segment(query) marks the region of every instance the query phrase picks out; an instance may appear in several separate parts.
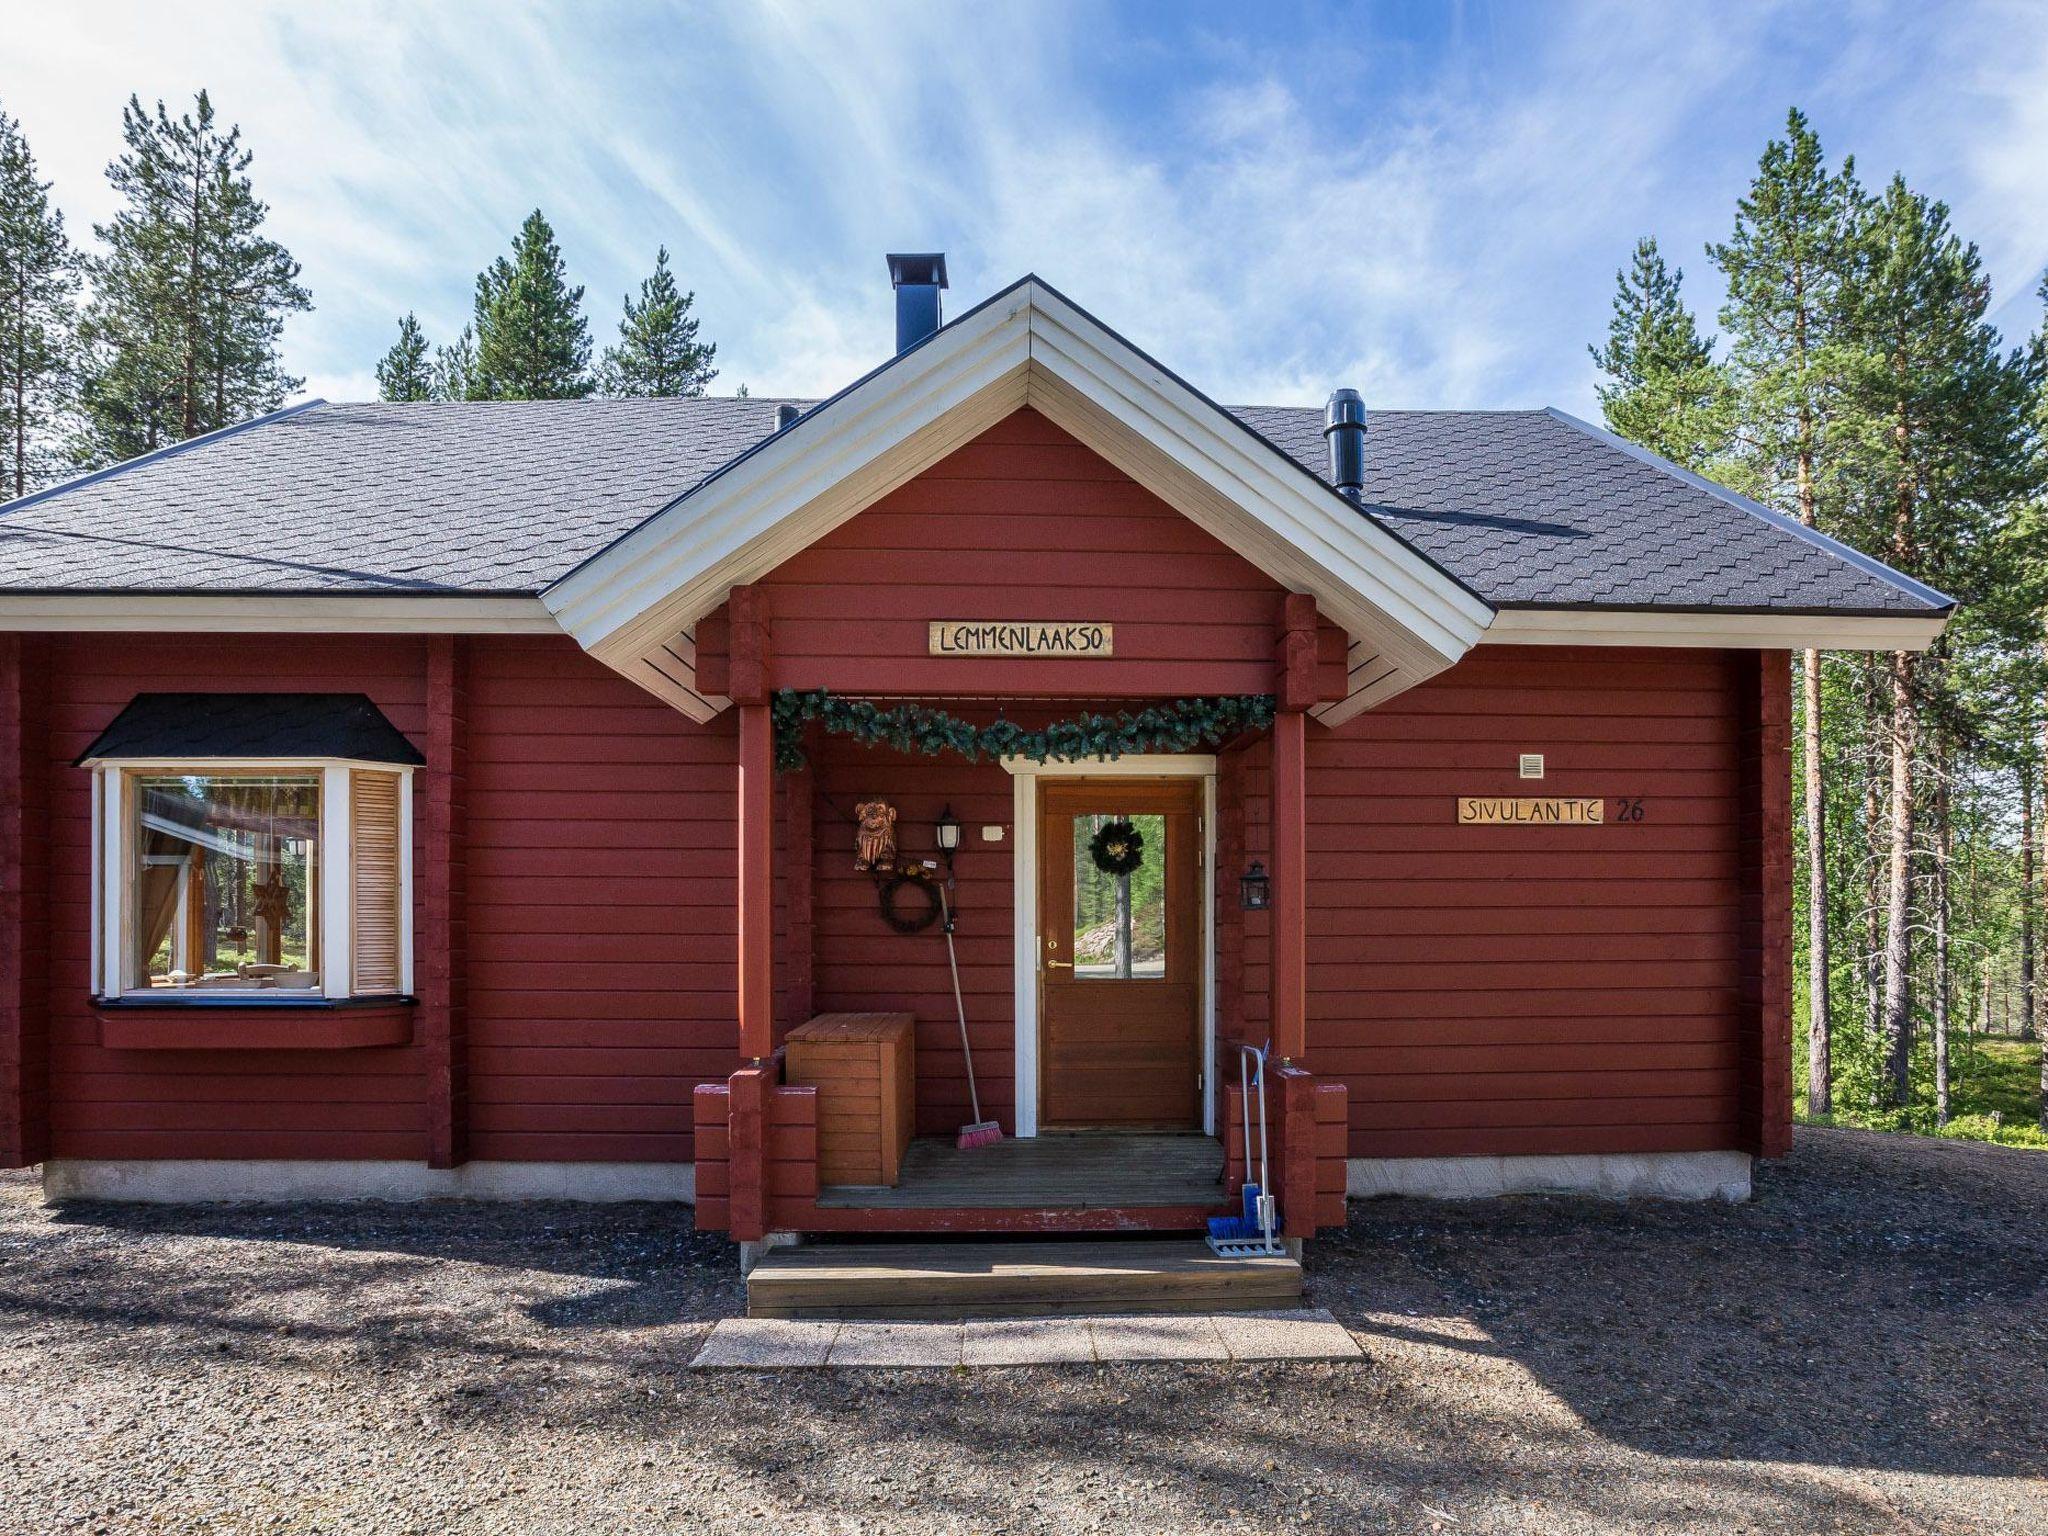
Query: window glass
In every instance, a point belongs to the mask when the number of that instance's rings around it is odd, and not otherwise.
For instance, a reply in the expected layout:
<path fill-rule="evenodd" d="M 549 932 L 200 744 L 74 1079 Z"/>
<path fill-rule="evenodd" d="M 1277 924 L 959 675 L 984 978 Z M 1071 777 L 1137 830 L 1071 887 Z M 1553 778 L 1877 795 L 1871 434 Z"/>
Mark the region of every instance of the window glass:
<path fill-rule="evenodd" d="M 1162 979 L 1166 973 L 1165 816 L 1104 813 L 1076 816 L 1074 828 L 1075 893 L 1073 962 L 1076 979 Z M 1099 866 L 1091 845 L 1103 828 L 1127 821 L 1136 832 L 1140 843 L 1138 865 L 1128 873 L 1115 874 Z"/>
<path fill-rule="evenodd" d="M 267 776 L 140 776 L 134 781 L 130 921 L 131 984 L 137 988 L 234 991 L 320 988 L 317 930 L 320 777 L 308 774 Z"/>

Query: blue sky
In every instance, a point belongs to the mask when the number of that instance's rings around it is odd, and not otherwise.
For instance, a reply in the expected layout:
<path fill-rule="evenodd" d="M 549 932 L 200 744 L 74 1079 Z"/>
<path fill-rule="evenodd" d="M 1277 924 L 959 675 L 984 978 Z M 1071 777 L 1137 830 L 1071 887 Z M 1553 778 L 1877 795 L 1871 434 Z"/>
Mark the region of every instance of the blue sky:
<path fill-rule="evenodd" d="M 1613 274 L 1639 233 L 1656 233 L 1706 315 L 1720 298 L 1701 245 L 1724 234 L 1759 151 L 1794 102 L 1874 181 L 1896 171 L 1952 204 L 1959 229 L 1984 249 L 1998 319 L 2015 341 L 2039 322 L 2032 291 L 2048 259 L 2048 4 L 1304 4 L 462 4 L 28 4 L 16 0 L 0 39 L 0 107 L 20 118 L 78 236 L 111 210 L 103 175 L 127 93 L 183 103 L 203 84 L 257 152 L 254 175 L 318 305 L 287 328 L 287 364 L 329 399 L 369 397 L 372 366 L 408 307 L 443 341 L 464 321 L 473 278 L 536 204 L 553 220 L 601 343 L 663 242 L 720 350 L 721 388 L 810 395 L 836 388 L 888 353 L 893 331 L 883 252 L 939 248 L 950 255 L 954 312 L 1032 269 L 1212 394 L 1236 402 L 1316 402 L 1348 383 L 1378 406 L 1596 406 L 1586 346 L 1604 327 Z"/>

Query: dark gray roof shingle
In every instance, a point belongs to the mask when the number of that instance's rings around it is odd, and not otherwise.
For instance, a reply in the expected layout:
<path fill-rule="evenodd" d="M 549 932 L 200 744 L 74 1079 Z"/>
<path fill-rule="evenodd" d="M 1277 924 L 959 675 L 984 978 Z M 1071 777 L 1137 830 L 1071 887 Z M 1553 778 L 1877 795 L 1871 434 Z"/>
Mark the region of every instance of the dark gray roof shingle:
<path fill-rule="evenodd" d="M 775 399 L 699 399 L 503 403 L 311 405 L 24 501 L 0 515 L 0 593 L 69 591 L 536 594 L 773 431 Z M 1488 601 L 1501 606 L 1555 605 L 1877 613 L 1938 612 L 1944 605 L 1933 595 L 1553 412 L 1379 411 L 1370 416 L 1365 485 L 1369 514 Z M 1237 407 L 1233 414 L 1320 479 L 1327 470 L 1319 408 Z"/>
<path fill-rule="evenodd" d="M 535 593 L 772 430 L 775 400 L 661 400 L 318 405 L 251 425 L 34 500 L 0 517 L 0 591 L 137 589 L 159 592 Z"/>
<path fill-rule="evenodd" d="M 1869 561 L 1849 558 L 1809 537 L 1555 412 L 1535 411 L 1380 411 L 1369 415 L 1363 500 L 1378 520 L 1497 606 L 1583 606 L 1895 613 L 1931 612 L 1944 606 Z M 1232 407 L 1233 413 L 1318 477 L 1328 480 L 1322 411 L 1316 408 Z"/>

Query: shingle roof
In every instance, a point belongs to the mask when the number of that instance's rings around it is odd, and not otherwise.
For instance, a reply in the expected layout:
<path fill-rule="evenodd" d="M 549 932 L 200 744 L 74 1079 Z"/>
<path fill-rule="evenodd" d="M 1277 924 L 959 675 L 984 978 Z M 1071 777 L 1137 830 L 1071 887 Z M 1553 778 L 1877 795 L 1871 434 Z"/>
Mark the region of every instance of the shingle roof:
<path fill-rule="evenodd" d="M 426 760 L 366 695 L 358 693 L 147 693 L 137 695 L 76 760 L 80 763 L 103 758 L 226 759 L 331 758 L 419 765 Z"/>
<path fill-rule="evenodd" d="M 0 592 L 535 594 L 773 431 L 775 399 L 703 399 L 449 404 L 317 404 L 286 412 L 0 508 Z M 1377 411 L 1369 419 L 1365 496 L 1370 515 L 1496 606 L 1600 606 L 1894 614 L 1943 611 L 1945 599 L 1556 412 Z M 1233 413 L 1314 475 L 1327 473 L 1320 409 L 1240 406 Z"/>
<path fill-rule="evenodd" d="M 534 593 L 773 430 L 776 400 L 662 400 L 317 405 L 267 418 L 0 510 L 0 591 L 135 590 L 170 592 Z"/>
<path fill-rule="evenodd" d="M 1556 411 L 1379 411 L 1369 415 L 1363 500 L 1376 518 L 1497 606 L 1598 606 L 1897 614 L 1942 611 L 1946 600 L 1878 565 Z M 1322 410 L 1315 408 L 1233 407 L 1233 413 L 1318 477 L 1328 479 Z"/>

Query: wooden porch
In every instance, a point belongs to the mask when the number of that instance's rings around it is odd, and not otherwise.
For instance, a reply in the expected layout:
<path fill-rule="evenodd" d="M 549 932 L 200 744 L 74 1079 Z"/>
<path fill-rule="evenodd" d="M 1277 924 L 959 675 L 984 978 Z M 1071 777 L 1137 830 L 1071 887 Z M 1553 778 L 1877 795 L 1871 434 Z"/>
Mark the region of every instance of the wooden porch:
<path fill-rule="evenodd" d="M 694 1098 L 698 1225 L 752 1243 L 774 1233 L 1111 1234 L 1202 1232 L 1209 1217 L 1234 1211 L 1242 1181 L 1236 1041 L 1254 1028 L 1270 1046 L 1270 1153 L 1285 1237 L 1301 1238 L 1343 1218 L 1343 1090 L 1306 1072 L 1306 714 L 1328 690 L 1315 601 L 1301 594 L 1272 594 L 1269 650 L 1250 662 L 1253 682 L 1270 679 L 1276 710 L 1269 732 L 1229 744 L 1216 765 L 1214 867 L 1241 870 L 1251 847 L 1242 789 L 1256 759 L 1267 804 L 1260 855 L 1270 875 L 1270 911 L 1261 916 L 1269 962 L 1257 1026 L 1248 1017 L 1236 881 L 1181 869 L 1198 906 L 1178 928 L 1189 997 L 1200 999 L 1204 961 L 1215 967 L 1209 1038 L 1184 1065 L 1196 1093 L 1191 1120 L 1220 1134 L 1152 1134 L 1183 1119 L 1148 1103 L 1114 1134 L 1016 1135 L 1021 1112 L 1002 1090 L 984 1097 L 1009 1134 L 996 1146 L 958 1152 L 947 1138 L 911 1141 L 893 1187 L 853 1186 L 829 1173 L 852 1137 L 892 1123 L 885 1105 L 908 1103 L 925 1136 L 971 1117 L 949 1102 L 960 1075 L 950 1059 L 936 1073 L 921 1065 L 929 1050 L 950 1054 L 950 1031 L 928 1028 L 957 1001 L 926 982 L 877 989 L 883 962 L 846 946 L 843 889 L 821 908 L 820 885 L 841 878 L 818 851 L 820 787 L 804 767 L 778 785 L 772 707 L 776 688 L 793 680 L 775 653 L 768 589 L 737 586 L 704 636 L 699 662 L 737 708 L 737 1028 L 740 1064 L 726 1081 L 701 1084 Z M 793 1072 L 787 1034 L 820 1006 L 901 1012 L 921 1038 L 911 1091 L 881 1091 L 876 1105 L 826 1102 L 803 1070 Z M 1020 839 L 1036 850 L 1036 806 L 1008 817 L 990 804 L 969 822 L 1008 821 L 985 849 L 961 845 L 961 908 L 990 923 L 975 939 L 1009 928 L 1016 899 L 1009 876 Z M 1018 1001 L 1018 1057 L 1030 1056 L 1031 1131 L 1042 1108 L 1043 1025 Z M 1022 917 L 1004 937 L 1016 957 L 1016 932 L 1032 939 L 1014 974 L 1034 976 L 1047 961 Z M 1149 686 L 1103 662 L 1104 698 L 1141 697 Z M 1008 675 L 977 662 L 960 683 L 1015 692 Z M 1054 1120 L 1091 1126 L 1119 1121 L 1094 1103 Z M 967 775 L 945 781 L 964 809 L 978 790 Z M 928 799 L 934 793 L 931 769 L 899 767 Z M 876 789 L 865 776 L 837 785 L 839 801 Z M 1200 831 L 1165 835 L 1160 847 L 1199 848 Z M 825 922 L 838 923 L 831 960 L 823 960 Z M 793 681 L 844 686 L 837 672 Z M 1057 944 L 1046 953 L 1067 970 L 1073 957 Z M 1114 1028 L 1091 1016 L 1082 1033 Z M 921 1101 L 933 1084 L 947 1100 Z M 911 963 L 938 970 L 939 955 Z"/>

